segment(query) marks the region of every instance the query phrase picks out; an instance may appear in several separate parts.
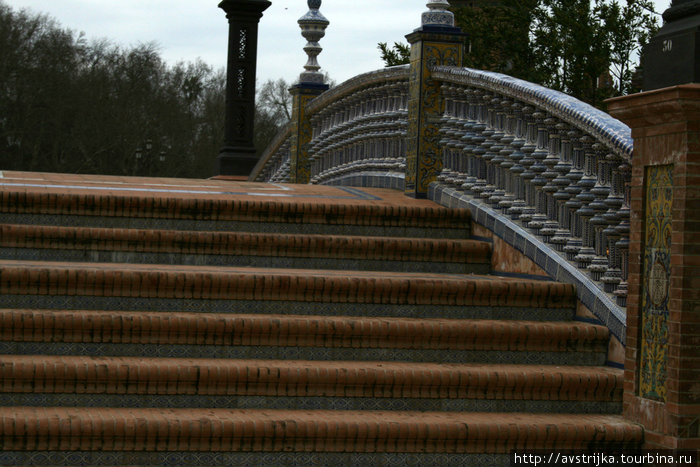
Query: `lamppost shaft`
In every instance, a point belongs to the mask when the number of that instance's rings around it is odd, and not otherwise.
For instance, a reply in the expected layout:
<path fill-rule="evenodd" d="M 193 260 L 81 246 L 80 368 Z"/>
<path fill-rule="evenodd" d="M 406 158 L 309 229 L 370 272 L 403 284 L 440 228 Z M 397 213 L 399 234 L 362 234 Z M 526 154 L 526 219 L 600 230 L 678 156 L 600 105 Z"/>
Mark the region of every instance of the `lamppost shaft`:
<path fill-rule="evenodd" d="M 218 6 L 225 11 L 229 24 L 229 31 L 224 144 L 218 156 L 218 174 L 243 176 L 248 175 L 257 162 L 254 140 L 255 90 L 257 52 L 258 24 L 264 10 L 272 4 L 266 0 L 224 0 Z"/>

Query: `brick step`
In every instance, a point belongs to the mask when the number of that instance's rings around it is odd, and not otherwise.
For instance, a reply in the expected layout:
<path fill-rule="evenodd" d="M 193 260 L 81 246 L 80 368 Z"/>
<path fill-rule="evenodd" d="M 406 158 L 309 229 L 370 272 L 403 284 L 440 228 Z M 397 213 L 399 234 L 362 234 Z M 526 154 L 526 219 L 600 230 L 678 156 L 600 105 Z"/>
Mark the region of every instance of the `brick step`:
<path fill-rule="evenodd" d="M 286 314 L 320 314 L 409 313 L 420 316 L 441 317 L 473 317 L 490 318 L 494 315 L 522 319 L 571 319 L 576 305 L 576 295 L 573 285 L 552 282 L 487 276 L 451 274 L 238 268 L 97 263 L 56 263 L 21 261 L 0 261 L 0 308 L 128 309 L 167 310 L 180 307 L 184 301 L 190 309 L 181 311 L 229 311 L 237 305 L 248 313 L 271 312 Z"/>
<path fill-rule="evenodd" d="M 556 449 L 601 449 L 613 447 L 637 448 L 642 443 L 642 428 L 614 415 L 564 414 L 413 412 L 369 411 L 322 411 L 197 409 L 65 408 L 0 407 L 0 442 L 4 451 L 89 451 L 98 452 L 121 451 L 190 452 L 194 451 L 339 453 L 356 452 L 423 453 L 509 453 L 513 450 Z"/>
<path fill-rule="evenodd" d="M 0 258 L 16 260 L 120 262 L 137 263 L 278 267 L 409 271 L 485 274 L 489 272 L 491 247 L 488 243 L 474 240 L 342 236 L 232 232 L 211 232 L 99 228 L 15 225 L 0 225 Z"/>
<path fill-rule="evenodd" d="M 291 358 L 311 360 L 389 360 L 451 362 L 473 362 L 598 365 L 605 363 L 609 334 L 607 327 L 576 322 L 386 318 L 339 316 L 242 315 L 211 313 L 62 310 L 0 310 L 0 353 L 112 356 L 151 356 L 172 357 L 181 356 L 227 358 Z"/>
<path fill-rule="evenodd" d="M 212 407 L 212 397 L 227 396 L 219 399 L 229 408 L 246 408 L 246 397 L 258 408 L 314 408 L 318 409 L 357 408 L 389 409 L 400 399 L 403 403 L 400 410 L 434 410 L 436 398 L 452 411 L 480 411 L 497 410 L 550 412 L 579 410 L 588 413 L 613 413 L 621 411 L 623 371 L 604 367 L 472 364 L 451 364 L 400 362 L 257 360 L 187 359 L 59 356 L 33 356 L 1 355 L 0 360 L 0 385 L 6 405 L 69 405 L 69 400 L 79 406 L 129 406 L 129 399 L 109 396 L 125 395 L 138 400 L 140 396 L 153 396 L 138 403 L 149 403 L 151 407 L 175 408 Z M 576 402 L 572 405 L 557 404 L 563 402 Z M 44 396 L 37 400 L 36 393 Z"/>
<path fill-rule="evenodd" d="M 95 192 L 19 191 L 0 191 L 0 212 L 5 223 L 12 224 L 52 225 L 149 229 L 307 233 L 350 235 L 366 235 L 447 238 L 469 238 L 471 214 L 467 209 L 451 209 L 419 202 L 414 205 L 400 204 L 368 199 L 345 204 L 322 198 L 312 198 L 306 203 L 294 198 L 276 201 L 272 198 L 247 199 L 224 194 L 192 196 L 171 194 L 165 197 L 154 197 L 152 193 L 132 194 Z"/>

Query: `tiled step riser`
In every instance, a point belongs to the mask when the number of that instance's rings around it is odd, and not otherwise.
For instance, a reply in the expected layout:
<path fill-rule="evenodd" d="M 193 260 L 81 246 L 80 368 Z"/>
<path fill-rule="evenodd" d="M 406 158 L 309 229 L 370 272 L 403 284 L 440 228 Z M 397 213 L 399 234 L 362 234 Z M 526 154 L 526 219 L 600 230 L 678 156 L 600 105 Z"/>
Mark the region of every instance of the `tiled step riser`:
<path fill-rule="evenodd" d="M 507 454 L 394 453 L 377 452 L 373 453 L 274 452 L 141 452 L 73 451 L 66 451 L 26 452 L 21 451 L 7 452 L 0 451 L 0 465 L 7 467 L 25 467 L 31 465 L 51 466 L 82 465 L 111 467 L 118 466 L 154 466 L 175 465 L 180 467 L 211 466 L 243 467 L 258 466 L 293 467 L 306 466 L 324 466 L 343 467 L 372 466 L 393 467 L 446 466 L 495 467 L 511 467 L 511 455 Z"/>
<path fill-rule="evenodd" d="M 446 229 L 436 228 L 369 226 L 313 224 L 286 224 L 266 222 L 196 221 L 162 219 L 116 218 L 109 218 L 74 216 L 31 216 L 6 214 L 2 213 L 6 223 L 34 225 L 59 225 L 98 228 L 102 227 L 111 228 L 141 229 L 152 230 L 157 229 L 197 231 L 282 233 L 289 234 L 322 235 L 382 236 L 391 237 L 465 239 L 470 237 L 470 231 L 466 229 Z"/>
<path fill-rule="evenodd" d="M 106 344 L 51 342 L 16 342 L 0 341 L 0 354 L 39 355 L 112 356 L 138 357 L 142 356 L 172 358 L 184 357 L 197 358 L 248 359 L 282 359 L 287 358 L 309 360 L 349 360 L 460 363 L 478 363 L 550 365 L 604 365 L 606 361 L 606 351 L 593 352 L 576 350 L 557 352 L 533 351 L 469 351 L 445 349 L 441 350 L 423 350 L 378 348 L 287 347 L 232 345 L 188 345 Z"/>
<path fill-rule="evenodd" d="M 477 399 L 457 399 L 371 398 L 256 396 L 239 396 L 155 395 L 55 394 L 32 394 L 14 393 L 2 395 L 5 405 L 31 407 L 62 406 L 60 407 L 161 408 L 165 409 L 181 407 L 196 408 L 291 410 L 353 410 L 475 412 L 516 413 L 520 412 L 531 413 L 611 414 L 621 413 L 622 401 L 576 401 Z"/>
<path fill-rule="evenodd" d="M 503 365 L 369 362 L 280 360 L 229 360 L 178 358 L 151 358 L 44 356 L 38 361 L 34 356 L 0 355 L 0 389 L 12 405 L 68 406 L 70 401 L 77 406 L 98 407 L 117 403 L 116 407 L 124 407 L 128 399 L 119 402 L 117 395 L 142 396 L 159 407 L 207 407 L 213 397 L 230 396 L 232 407 L 238 407 L 238 398 L 262 405 L 256 408 L 281 409 L 346 409 L 421 410 L 477 411 L 524 411 L 553 412 L 562 408 L 569 412 L 575 407 L 586 414 L 620 410 L 623 377 L 621 371 L 577 366 L 568 367 L 521 365 Z M 406 403 L 396 406 L 396 401 L 403 399 Z"/>
<path fill-rule="evenodd" d="M 459 228 L 469 224 L 470 212 L 465 209 L 448 209 L 437 206 L 396 205 L 391 203 L 379 203 L 341 204 L 325 203 L 318 199 L 298 202 L 241 199 L 233 196 L 224 199 L 188 197 L 124 196 L 97 193 L 89 194 L 37 192 L 10 192 L 0 191 L 0 212 L 8 214 L 111 217 L 157 219 L 177 219 L 203 221 L 279 222 L 305 224 L 335 224 L 396 226 L 423 225 L 435 228 Z"/>
<path fill-rule="evenodd" d="M 415 272 L 458 274 L 488 274 L 492 266 L 486 263 L 459 263 L 402 261 L 359 259 L 341 260 L 333 258 L 286 257 L 278 256 L 230 256 L 218 254 L 196 255 L 164 253 L 122 252 L 87 250 L 60 250 L 13 248 L 0 248 L 0 259 L 36 261 L 81 262 L 190 265 L 195 266 L 223 266 L 269 268 L 318 269 L 370 271 Z"/>
<path fill-rule="evenodd" d="M 138 252 L 275 256 L 299 256 L 303 254 L 310 257 L 361 259 L 369 256 L 373 259 L 460 262 L 489 262 L 490 246 L 483 241 L 449 239 L 353 236 L 299 235 L 279 233 L 267 234 L 243 232 L 213 232 L 91 228 L 46 226 L 0 225 L 0 245 L 8 247 L 46 249 L 63 249 Z"/>
<path fill-rule="evenodd" d="M 79 310 L 83 309 L 125 311 L 137 310 L 167 312 L 175 309 L 189 312 L 204 313 L 241 313 L 295 315 L 323 315 L 331 317 L 348 316 L 420 318 L 470 319 L 496 319 L 542 321 L 570 321 L 574 316 L 574 311 L 571 307 L 555 308 L 541 308 L 510 306 L 443 305 L 352 303 L 281 301 L 235 300 L 168 299 L 125 297 L 109 297 L 23 294 L 19 295 L 0 294 L 0 308 L 56 309 Z"/>
<path fill-rule="evenodd" d="M 387 237 L 466 239 L 471 235 L 467 220 L 465 226 L 435 227 L 415 225 L 355 225 L 351 223 L 284 223 L 271 221 L 259 222 L 223 220 L 205 220 L 134 218 L 66 215 L 36 215 L 1 213 L 4 223 L 13 224 L 70 226 L 96 228 L 112 228 L 154 230 L 230 232 L 255 232 L 272 234 L 276 233 L 314 235 L 382 236 Z"/>

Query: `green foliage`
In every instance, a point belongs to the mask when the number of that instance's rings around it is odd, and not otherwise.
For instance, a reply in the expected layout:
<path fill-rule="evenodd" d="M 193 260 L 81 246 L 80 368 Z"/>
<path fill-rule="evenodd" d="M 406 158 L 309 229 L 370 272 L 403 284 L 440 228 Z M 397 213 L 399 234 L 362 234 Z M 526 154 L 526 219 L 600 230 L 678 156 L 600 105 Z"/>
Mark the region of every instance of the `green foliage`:
<path fill-rule="evenodd" d="M 503 73 L 565 92 L 591 104 L 601 107 L 606 98 L 636 91 L 632 83 L 641 50 L 657 30 L 658 22 L 651 0 L 503 0 L 478 7 L 454 7 L 456 25 L 470 35 L 464 66 Z M 397 44 L 391 50 L 384 43 L 379 45 L 386 66 L 395 65 L 410 54 L 408 46 Z"/>
<path fill-rule="evenodd" d="M 602 106 L 605 99 L 618 95 L 623 95 L 633 91 L 632 77 L 639 60 L 641 49 L 655 32 L 658 25 L 649 0 L 626 0 L 624 7 L 616 0 L 541 0 L 536 9 L 532 28 L 531 45 L 537 58 L 535 67 L 543 77 L 542 84 L 565 92 L 596 106 Z"/>
<path fill-rule="evenodd" d="M 387 67 L 408 64 L 410 61 L 410 46 L 406 44 L 395 42 L 393 47 L 390 48 L 387 43 L 379 43 L 378 48 L 381 53 L 381 57 Z"/>
<path fill-rule="evenodd" d="M 62 28 L 48 17 L 22 11 L 16 12 L 0 1 L 0 169 L 124 175 L 148 175 L 190 177 L 207 177 L 213 174 L 216 157 L 222 144 L 225 109 L 225 73 L 200 61 L 169 66 L 162 60 L 155 44 L 142 44 L 125 49 L 105 40 L 90 42 L 83 36 Z M 259 149 L 263 149 L 282 123 L 278 115 L 268 118 L 272 110 L 262 106 L 257 112 L 262 134 L 258 139 Z"/>
<path fill-rule="evenodd" d="M 456 25 L 469 34 L 468 46 L 464 65 L 473 68 L 500 72 L 531 81 L 538 81 L 540 77 L 532 65 L 535 58 L 529 43 L 530 29 L 533 19 L 533 9 L 538 0 L 503 0 L 500 4 L 486 6 L 482 8 L 462 7 L 454 9 Z"/>

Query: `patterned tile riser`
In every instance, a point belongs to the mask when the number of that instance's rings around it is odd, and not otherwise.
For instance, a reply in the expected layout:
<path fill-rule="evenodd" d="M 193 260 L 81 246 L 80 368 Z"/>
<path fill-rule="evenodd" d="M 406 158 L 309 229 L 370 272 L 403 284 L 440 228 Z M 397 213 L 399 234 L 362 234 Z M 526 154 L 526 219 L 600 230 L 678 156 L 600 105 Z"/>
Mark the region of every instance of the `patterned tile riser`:
<path fill-rule="evenodd" d="M 431 262 L 372 260 L 346 260 L 311 258 L 305 257 L 293 258 L 262 256 L 193 255 L 144 253 L 138 252 L 133 253 L 102 251 L 29 249 L 20 248 L 0 248 L 0 258 L 12 260 L 78 262 L 98 262 L 195 265 L 259 267 L 266 268 L 338 269 L 343 270 L 369 270 L 410 272 L 421 271 L 428 273 L 477 274 L 487 274 L 490 270 L 489 264 L 455 264 Z"/>
<path fill-rule="evenodd" d="M 542 321 L 565 321 L 573 319 L 574 311 L 569 308 L 531 308 L 472 306 L 401 305 L 383 304 L 313 303 L 278 301 L 214 300 L 200 300 L 156 299 L 125 297 L 100 297 L 25 295 L 9 295 L 5 294 L 0 296 L 0 308 L 31 309 L 104 310 L 113 310 L 172 311 L 214 313 L 271 313 L 288 315 L 295 314 L 306 314 L 336 316 L 391 316 L 425 318 L 494 319 L 512 319 Z"/>
<path fill-rule="evenodd" d="M 364 348 L 279 347 L 257 346 L 178 345 L 174 344 L 162 345 L 94 343 L 42 342 L 0 342 L 0 354 L 29 355 L 68 355 L 173 358 L 267 359 L 324 360 L 404 361 L 452 363 L 487 363 L 512 364 L 555 365 L 601 365 L 605 363 L 606 357 L 605 352 L 588 352 L 573 350 L 564 352 L 486 351 L 438 350 L 427 350 Z"/>
<path fill-rule="evenodd" d="M 622 410 L 622 402 L 549 401 L 551 400 L 499 400 L 376 398 L 300 397 L 224 396 L 194 395 L 143 395 L 73 394 L 28 394 L 14 393 L 2 395 L 2 405 L 11 406 L 57 407 L 98 407 L 173 408 L 205 408 L 292 410 L 362 410 L 407 411 L 490 412 L 565 413 L 614 414 Z"/>
<path fill-rule="evenodd" d="M 7 467 L 32 466 L 75 466 L 79 465 L 104 466 L 127 465 L 145 467 L 160 467 L 164 466 L 181 467 L 199 466 L 214 467 L 260 467 L 264 466 L 287 467 L 355 467 L 362 465 L 377 467 L 433 467 L 456 466 L 485 467 L 509 467 L 511 455 L 505 454 L 423 454 L 401 453 L 266 453 L 262 452 L 244 453 L 170 452 L 165 453 L 151 452 L 77 452 L 41 452 L 37 453 L 17 452 L 0 452 L 0 464 Z"/>
<path fill-rule="evenodd" d="M 2 213 L 3 222 L 10 224 L 45 225 L 67 225 L 84 227 L 151 229 L 167 229 L 189 231 L 214 231 L 276 233 L 293 234 L 359 235 L 364 236 L 386 236 L 428 238 L 468 238 L 469 234 L 468 228 L 438 229 L 417 227 L 383 226 L 369 226 L 342 224 L 338 225 L 320 224 L 285 224 L 270 222 L 225 222 L 185 220 L 79 216 L 63 215 L 33 215 Z"/>

